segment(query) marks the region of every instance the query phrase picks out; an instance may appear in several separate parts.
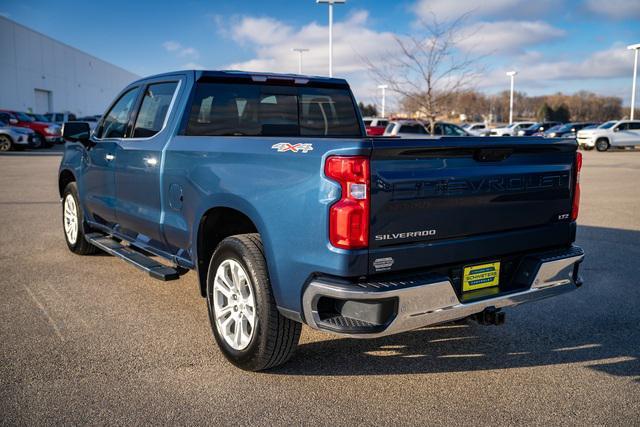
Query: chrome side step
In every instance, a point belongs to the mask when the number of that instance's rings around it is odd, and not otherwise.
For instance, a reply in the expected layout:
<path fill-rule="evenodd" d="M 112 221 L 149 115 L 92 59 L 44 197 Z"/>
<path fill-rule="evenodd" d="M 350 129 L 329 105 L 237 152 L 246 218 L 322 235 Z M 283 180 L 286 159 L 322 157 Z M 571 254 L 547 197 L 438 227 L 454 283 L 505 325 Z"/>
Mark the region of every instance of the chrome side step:
<path fill-rule="evenodd" d="M 148 273 L 153 278 L 164 281 L 177 280 L 180 276 L 180 270 L 160 263 L 136 250 L 129 246 L 124 245 L 110 237 L 99 233 L 92 233 L 85 236 L 86 240 L 93 245 L 106 252 L 122 259 L 139 269 Z"/>

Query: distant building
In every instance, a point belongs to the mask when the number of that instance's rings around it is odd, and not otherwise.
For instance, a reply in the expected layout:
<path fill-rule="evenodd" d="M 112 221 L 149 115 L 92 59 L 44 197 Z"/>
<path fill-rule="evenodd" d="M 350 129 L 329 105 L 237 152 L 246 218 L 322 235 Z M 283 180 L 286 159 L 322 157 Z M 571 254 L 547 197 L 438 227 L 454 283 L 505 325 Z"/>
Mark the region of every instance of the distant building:
<path fill-rule="evenodd" d="M 37 113 L 58 112 L 70 112 L 80 116 L 87 115 L 102 114 L 110 102 L 128 83 L 139 78 L 139 76 L 30 29 L 0 15 L 0 109 L 10 109 Z"/>

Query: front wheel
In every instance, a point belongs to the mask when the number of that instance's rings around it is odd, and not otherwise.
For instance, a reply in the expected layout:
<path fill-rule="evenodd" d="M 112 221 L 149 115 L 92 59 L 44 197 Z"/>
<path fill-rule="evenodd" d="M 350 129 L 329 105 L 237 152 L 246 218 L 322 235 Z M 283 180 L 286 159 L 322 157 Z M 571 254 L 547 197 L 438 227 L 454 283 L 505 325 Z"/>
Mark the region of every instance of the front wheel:
<path fill-rule="evenodd" d="M 0 135 L 0 152 L 4 152 L 9 151 L 13 148 L 13 145 L 11 139 L 6 135 Z"/>
<path fill-rule="evenodd" d="M 609 141 L 603 138 L 596 141 L 596 147 L 597 151 L 602 152 L 604 152 L 608 150 L 610 146 Z"/>
<path fill-rule="evenodd" d="M 79 255 L 87 255 L 95 253 L 99 250 L 85 240 L 84 219 L 83 213 L 80 207 L 77 187 L 75 182 L 71 182 L 66 186 L 63 194 L 62 209 L 63 230 L 68 248 L 73 252 Z"/>
<path fill-rule="evenodd" d="M 292 355 L 297 345 L 302 325 L 284 317 L 279 313 L 272 293 L 261 240 L 259 234 L 244 234 L 226 238 L 219 244 L 210 262 L 207 279 L 207 300 L 210 323 L 215 340 L 225 357 L 239 368 L 250 371 L 258 371 L 268 369 L 285 363 Z"/>

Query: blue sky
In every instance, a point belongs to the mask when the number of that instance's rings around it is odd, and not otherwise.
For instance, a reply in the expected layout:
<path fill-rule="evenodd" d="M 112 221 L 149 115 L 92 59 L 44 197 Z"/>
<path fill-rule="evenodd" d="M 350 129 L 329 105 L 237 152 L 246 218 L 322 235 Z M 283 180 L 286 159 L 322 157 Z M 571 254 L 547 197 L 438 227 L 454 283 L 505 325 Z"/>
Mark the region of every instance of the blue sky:
<path fill-rule="evenodd" d="M 481 1 L 445 0 L 347 0 L 347 4 L 335 7 L 335 32 L 334 75 L 348 78 L 359 98 L 367 102 L 377 102 L 376 83 L 366 69 L 363 58 L 379 61 L 396 49 L 394 37 L 420 33 L 419 21 L 433 14 L 443 21 L 469 12 L 463 31 L 468 31 L 469 40 L 460 48 L 483 55 L 484 72 L 473 85 L 479 89 L 491 93 L 506 89 L 509 83 L 503 72 L 512 68 L 519 69 L 516 88 L 531 94 L 543 94 L 561 91 L 570 93 L 582 89 L 623 97 L 626 104 L 631 96 L 632 54 L 625 45 L 640 42 L 640 0 L 485 0 Z M 291 47 L 306 47 L 312 50 L 305 55 L 305 73 L 327 74 L 327 7 L 312 0 L 228 1 L 202 1 L 186 0 L 179 2 L 141 1 L 79 2 L 64 0 L 1 0 L 0 14 L 61 41 L 143 76 L 170 70 L 193 67 L 215 69 L 241 68 L 260 71 L 297 72 L 297 59 Z"/>

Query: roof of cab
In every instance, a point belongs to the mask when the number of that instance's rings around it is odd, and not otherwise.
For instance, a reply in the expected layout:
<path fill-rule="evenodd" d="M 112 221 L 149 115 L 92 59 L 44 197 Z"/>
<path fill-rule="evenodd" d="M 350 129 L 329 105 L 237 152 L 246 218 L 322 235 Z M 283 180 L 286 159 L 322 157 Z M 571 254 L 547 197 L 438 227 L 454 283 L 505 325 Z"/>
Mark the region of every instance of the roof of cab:
<path fill-rule="evenodd" d="M 348 85 L 347 80 L 340 78 L 332 78 L 320 76 L 315 76 L 294 74 L 276 73 L 258 72 L 231 70 L 181 70 L 149 76 L 138 80 L 138 82 L 167 76 L 174 76 L 178 74 L 193 73 L 196 81 L 202 78 L 230 79 L 251 79 L 258 82 L 268 80 L 275 81 L 279 80 L 288 81 L 292 81 L 298 84 L 305 84 L 309 82 L 337 85 Z"/>

